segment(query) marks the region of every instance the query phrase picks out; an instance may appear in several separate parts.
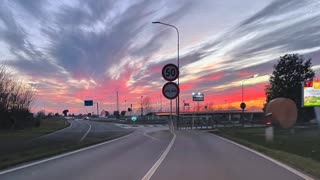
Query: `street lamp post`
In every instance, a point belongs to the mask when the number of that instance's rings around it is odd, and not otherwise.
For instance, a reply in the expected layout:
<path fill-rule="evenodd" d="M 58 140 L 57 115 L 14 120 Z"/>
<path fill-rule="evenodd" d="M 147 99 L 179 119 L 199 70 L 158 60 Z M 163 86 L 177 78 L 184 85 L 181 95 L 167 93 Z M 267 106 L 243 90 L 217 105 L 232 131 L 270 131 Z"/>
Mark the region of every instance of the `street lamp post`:
<path fill-rule="evenodd" d="M 180 71 L 179 53 L 179 31 L 177 27 L 173 25 L 157 21 L 155 22 L 151 22 L 154 24 L 160 24 L 171 27 L 175 29 L 177 33 L 177 62 L 178 70 Z M 180 112 L 179 108 L 180 106 L 179 104 L 180 94 L 178 94 L 176 101 L 176 105 L 177 121 L 177 128 L 179 128 L 179 110 Z M 179 78 L 180 74 L 177 79 L 177 83 L 180 90 L 179 82 Z"/>
<path fill-rule="evenodd" d="M 142 100 L 143 96 L 141 96 L 141 118 L 143 115 L 143 111 Z"/>
<path fill-rule="evenodd" d="M 249 77 L 243 80 L 242 81 L 242 100 L 241 104 L 242 114 L 242 123 L 244 127 L 244 117 L 243 119 L 245 106 L 244 99 L 244 82 L 248 80 L 259 76 L 260 75 L 256 74 L 254 75 Z M 244 105 L 242 108 L 243 103 Z"/>

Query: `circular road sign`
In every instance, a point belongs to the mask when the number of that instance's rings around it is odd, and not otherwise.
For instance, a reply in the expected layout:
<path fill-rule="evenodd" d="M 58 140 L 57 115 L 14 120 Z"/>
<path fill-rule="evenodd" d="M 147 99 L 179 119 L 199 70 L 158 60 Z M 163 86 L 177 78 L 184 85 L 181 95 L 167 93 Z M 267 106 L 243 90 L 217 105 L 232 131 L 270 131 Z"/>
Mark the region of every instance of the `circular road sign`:
<path fill-rule="evenodd" d="M 131 117 L 131 119 L 134 123 L 137 119 L 137 118 L 135 115 Z"/>
<path fill-rule="evenodd" d="M 240 107 L 243 111 L 246 107 L 246 105 L 243 101 L 240 105 Z"/>
<path fill-rule="evenodd" d="M 179 72 L 178 67 L 174 64 L 167 64 L 163 67 L 162 71 L 162 75 L 165 80 L 170 81 L 175 81 L 179 76 Z"/>
<path fill-rule="evenodd" d="M 178 96 L 180 91 L 178 85 L 176 83 L 172 82 L 169 82 L 165 84 L 162 89 L 163 95 L 168 99 L 174 99 Z"/>

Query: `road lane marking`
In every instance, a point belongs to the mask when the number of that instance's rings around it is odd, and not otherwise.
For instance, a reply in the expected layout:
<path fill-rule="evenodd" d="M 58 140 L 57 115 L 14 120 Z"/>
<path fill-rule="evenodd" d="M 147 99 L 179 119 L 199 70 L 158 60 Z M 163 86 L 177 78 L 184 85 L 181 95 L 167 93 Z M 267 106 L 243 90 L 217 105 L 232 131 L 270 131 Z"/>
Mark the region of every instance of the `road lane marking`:
<path fill-rule="evenodd" d="M 86 122 L 87 125 L 89 125 L 89 128 L 82 138 L 81 137 L 80 142 L 82 142 L 86 137 L 90 131 L 92 127 L 89 123 Z"/>
<path fill-rule="evenodd" d="M 68 122 L 71 124 L 69 126 L 62 129 L 48 134 L 38 137 L 34 138 L 35 139 L 30 140 L 30 142 L 34 142 L 32 141 L 45 137 L 58 133 L 67 129 L 71 128 L 73 125 L 72 121 L 68 120 Z"/>
<path fill-rule="evenodd" d="M 144 132 L 143 134 L 144 136 L 156 141 L 161 141 L 157 138 L 153 137 L 148 134 L 146 133 L 148 132 Z"/>
<path fill-rule="evenodd" d="M 6 174 L 11 172 L 19 170 L 30 167 L 40 164 L 57 159 L 70 155 L 74 154 L 91 149 L 97 147 L 120 140 L 128 137 L 134 134 L 132 133 L 131 133 L 124 136 L 101 143 L 91 146 L 80 149 L 66 153 L 49 158 L 42 160 L 41 160 L 28 164 L 17 167 L 2 171 L 0 171 L 0 175 Z"/>
<path fill-rule="evenodd" d="M 314 179 L 303 173 L 281 162 L 263 154 L 257 151 L 242 145 L 235 142 L 222 137 L 218 136 L 214 134 L 210 133 L 211 135 L 216 136 L 216 137 L 228 142 L 242 148 L 255 154 L 280 166 L 296 175 L 306 180 L 314 180 Z"/>
<path fill-rule="evenodd" d="M 176 138 L 176 134 L 174 132 L 173 136 L 174 135 L 170 143 L 159 159 L 157 161 L 145 175 L 142 179 L 143 180 L 149 180 L 152 176 L 163 161 L 173 146 L 174 143 Z"/>

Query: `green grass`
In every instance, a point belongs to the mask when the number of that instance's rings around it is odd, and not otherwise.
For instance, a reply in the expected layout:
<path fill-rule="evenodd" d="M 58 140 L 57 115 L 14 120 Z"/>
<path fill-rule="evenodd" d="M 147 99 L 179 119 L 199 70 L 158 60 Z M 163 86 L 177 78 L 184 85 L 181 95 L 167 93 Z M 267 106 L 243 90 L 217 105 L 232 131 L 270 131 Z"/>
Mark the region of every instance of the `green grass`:
<path fill-rule="evenodd" d="M 0 142 L 1 146 L 5 148 L 10 146 L 12 150 L 6 150 L 0 147 L 0 170 L 9 166 L 17 164 L 20 162 L 24 162 L 28 160 L 33 160 L 34 158 L 41 157 L 45 154 L 49 154 L 55 151 L 46 147 L 39 147 L 32 149 L 21 149 L 22 144 L 31 140 L 38 137 L 51 133 L 69 126 L 71 124 L 63 118 L 55 117 L 51 117 L 53 118 L 49 118 L 41 120 L 41 123 L 40 127 L 35 127 L 26 129 L 14 130 L 15 129 L 9 130 L 0 130 Z"/>
<path fill-rule="evenodd" d="M 39 144 L 35 143 L 31 143 L 30 139 L 31 140 L 38 137 L 51 133 L 69 126 L 70 124 L 63 118 L 53 118 L 41 120 L 41 126 L 37 128 L 28 129 L 20 130 L 12 130 L 0 131 L 0 169 L 4 169 L 12 166 L 31 161 L 47 157 L 89 146 L 95 144 L 113 139 L 130 133 L 130 131 L 117 134 L 109 134 L 104 136 L 90 137 L 85 138 L 85 140 L 81 142 L 61 139 L 61 141 L 43 142 Z"/>
<path fill-rule="evenodd" d="M 35 148 L 24 151 L 8 154 L 7 155 L 2 157 L 0 155 L 0 169 L 3 169 L 11 167 L 19 164 L 36 160 L 52 156 L 63 153 L 68 152 L 100 143 L 120 137 L 127 134 L 132 133 L 129 131 L 126 133 L 121 135 L 110 137 L 97 138 L 93 138 L 85 139 L 83 142 L 79 143 L 64 144 L 58 145 L 54 148 L 47 146 L 35 147 Z"/>
<path fill-rule="evenodd" d="M 51 133 L 64 128 L 70 125 L 69 121 L 68 123 L 64 118 L 53 117 L 53 118 L 42 119 L 40 127 L 35 127 L 26 129 L 16 130 L 1 130 L 0 133 L 0 142 L 1 144 L 9 142 L 12 143 L 18 142 L 22 142 L 28 140 L 47 134 Z"/>
<path fill-rule="evenodd" d="M 265 140 L 264 133 L 265 129 L 263 128 L 230 129 L 224 128 L 226 129 L 219 129 L 219 131 L 214 133 L 232 140 L 249 147 L 254 149 L 267 155 L 274 158 L 314 176 L 320 178 L 320 130 L 316 129 L 295 129 L 293 133 L 291 130 L 276 129 L 274 135 L 274 142 L 266 142 Z"/>

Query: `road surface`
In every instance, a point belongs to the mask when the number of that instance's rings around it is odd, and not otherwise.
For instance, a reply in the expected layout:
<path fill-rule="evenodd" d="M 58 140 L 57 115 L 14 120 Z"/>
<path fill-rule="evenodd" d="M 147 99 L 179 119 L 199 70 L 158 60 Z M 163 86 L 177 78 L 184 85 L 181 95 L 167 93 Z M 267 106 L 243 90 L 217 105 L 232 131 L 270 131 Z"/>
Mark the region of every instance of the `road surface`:
<path fill-rule="evenodd" d="M 250 180 L 268 180 L 272 179 L 291 180 L 301 180 L 302 178 L 288 170 L 251 152 L 206 132 L 194 131 L 176 131 L 176 137 L 162 127 L 134 127 L 134 133 L 114 141 L 95 147 L 48 161 L 33 165 L 7 171 L 0 172 L 0 180 L 13 180 L 57 180 L 82 180 L 87 179 L 104 180 L 108 179 L 113 180 L 140 180 L 144 178 L 154 180 L 192 180 L 198 179 L 237 180 L 241 179 Z M 169 152 L 165 157 L 164 152 Z M 150 169 L 155 171 L 150 174 Z"/>

